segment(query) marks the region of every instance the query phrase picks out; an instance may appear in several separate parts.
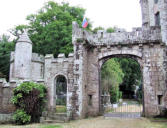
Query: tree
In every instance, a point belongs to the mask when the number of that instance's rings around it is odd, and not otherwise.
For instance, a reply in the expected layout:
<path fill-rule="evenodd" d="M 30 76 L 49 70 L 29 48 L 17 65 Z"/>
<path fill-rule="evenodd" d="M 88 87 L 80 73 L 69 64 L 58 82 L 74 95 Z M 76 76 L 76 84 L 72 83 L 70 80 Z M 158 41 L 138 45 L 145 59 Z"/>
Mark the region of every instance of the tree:
<path fill-rule="evenodd" d="M 11 41 L 11 43 L 9 40 L 9 36 L 5 35 L 3 35 L 0 41 L 0 77 L 3 78 L 1 77 L 7 78 L 7 80 L 9 79 L 9 75 L 10 59 L 10 54 L 12 50 L 13 52 L 15 45 L 15 43 Z"/>
<path fill-rule="evenodd" d="M 140 66 L 137 61 L 134 60 L 130 58 L 117 58 L 116 60 L 118 61 L 121 67 L 124 74 L 124 76 L 123 80 L 122 85 L 124 89 L 124 90 L 129 91 L 129 92 L 134 93 L 134 90 L 137 88 L 135 87 L 140 85 L 142 80 L 142 76 L 140 68 Z M 130 94 L 132 95 L 134 94 Z"/>
<path fill-rule="evenodd" d="M 27 21 L 28 19 L 29 23 L 26 27 L 26 25 L 20 25 L 16 27 L 16 28 L 12 30 L 13 35 L 18 36 L 20 31 L 21 33 L 24 29 L 28 29 L 29 36 L 33 43 L 33 52 L 36 52 L 42 54 L 54 54 L 55 58 L 59 53 L 65 53 L 66 56 L 71 52 L 73 51 L 72 38 L 72 21 L 77 21 L 81 28 L 82 21 L 85 13 L 85 9 L 78 7 L 69 6 L 69 5 L 70 4 L 66 3 L 59 4 L 52 1 L 50 1 L 44 5 L 37 14 L 32 14 L 28 16 L 27 17 Z M 91 26 L 91 25 L 90 21 L 89 24 L 86 30 L 90 30 Z"/>
<path fill-rule="evenodd" d="M 124 75 L 121 68 L 119 63 L 113 59 L 111 59 L 109 60 L 103 64 L 102 68 L 101 69 L 101 73 L 102 89 L 102 93 L 105 94 L 105 93 L 109 93 L 111 97 L 110 98 L 111 102 L 113 103 L 118 101 L 120 92 L 119 91 L 119 84 L 121 84 L 123 80 Z"/>
<path fill-rule="evenodd" d="M 107 33 L 111 33 L 115 32 L 115 29 L 111 27 L 107 28 L 106 32 L 107 30 Z"/>
<path fill-rule="evenodd" d="M 95 28 L 91 31 L 96 34 L 98 30 L 104 30 L 104 28 L 100 26 Z"/>

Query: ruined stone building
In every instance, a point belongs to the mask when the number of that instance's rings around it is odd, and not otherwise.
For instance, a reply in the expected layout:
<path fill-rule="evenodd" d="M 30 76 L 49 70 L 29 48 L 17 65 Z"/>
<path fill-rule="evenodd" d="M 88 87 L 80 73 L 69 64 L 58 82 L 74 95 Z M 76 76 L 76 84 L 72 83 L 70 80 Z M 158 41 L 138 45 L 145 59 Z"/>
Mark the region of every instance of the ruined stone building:
<path fill-rule="evenodd" d="M 100 72 L 102 64 L 109 59 L 116 57 L 123 57 L 132 58 L 140 64 L 141 70 L 143 77 L 143 114 L 146 116 L 155 116 L 160 114 L 167 106 L 167 50 L 167 0 L 140 0 L 142 15 L 142 27 L 138 28 L 134 28 L 132 32 L 118 31 L 114 33 L 107 33 L 102 30 L 97 32 L 97 34 L 93 34 L 78 27 L 77 23 L 73 21 L 72 36 L 72 41 L 74 48 L 74 53 L 70 53 L 67 59 L 64 54 L 59 54 L 58 58 L 54 58 L 52 54 L 49 54 L 45 56 L 39 55 L 36 53 L 32 53 L 33 44 L 25 32 L 16 43 L 15 51 L 11 53 L 10 68 L 10 82 L 7 84 L 3 78 L 0 82 L 0 113 L 5 114 L 9 114 L 14 110 L 10 103 L 11 89 L 15 87 L 24 81 L 34 81 L 40 83 L 44 83 L 48 89 L 48 101 L 47 106 L 50 111 L 56 106 L 55 92 L 57 76 L 61 75 L 65 77 L 67 82 L 67 115 L 71 118 L 75 119 L 82 118 L 86 116 L 97 116 L 101 111 L 101 97 Z"/>

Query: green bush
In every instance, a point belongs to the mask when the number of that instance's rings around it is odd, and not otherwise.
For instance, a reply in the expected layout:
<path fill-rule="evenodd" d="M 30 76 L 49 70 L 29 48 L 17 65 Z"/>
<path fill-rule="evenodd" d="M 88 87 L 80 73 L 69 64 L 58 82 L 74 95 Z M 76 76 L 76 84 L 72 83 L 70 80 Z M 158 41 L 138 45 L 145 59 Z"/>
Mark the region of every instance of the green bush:
<path fill-rule="evenodd" d="M 56 105 L 66 105 L 66 97 L 62 98 L 57 98 L 56 101 Z"/>
<path fill-rule="evenodd" d="M 31 120 L 31 116 L 25 113 L 27 112 L 23 111 L 25 110 L 19 109 L 14 113 L 13 118 L 15 120 L 16 124 L 26 124 L 30 122 Z"/>
<path fill-rule="evenodd" d="M 45 86 L 43 84 L 39 84 L 31 82 L 25 82 L 20 85 L 13 90 L 14 96 L 12 98 L 12 103 L 16 106 L 17 110 L 21 110 L 23 110 L 25 113 L 18 111 L 18 112 L 16 111 L 15 117 L 22 117 L 21 114 L 25 114 L 30 115 L 31 119 L 30 121 L 19 123 L 20 124 L 25 124 L 31 122 L 39 122 L 40 117 L 44 108 L 44 107 L 46 100 L 46 95 L 47 91 Z M 15 120 L 17 118 L 14 118 L 15 122 L 17 123 L 17 120 Z M 21 121 L 23 121 L 22 119 Z M 21 113 L 18 113 L 19 112 Z"/>

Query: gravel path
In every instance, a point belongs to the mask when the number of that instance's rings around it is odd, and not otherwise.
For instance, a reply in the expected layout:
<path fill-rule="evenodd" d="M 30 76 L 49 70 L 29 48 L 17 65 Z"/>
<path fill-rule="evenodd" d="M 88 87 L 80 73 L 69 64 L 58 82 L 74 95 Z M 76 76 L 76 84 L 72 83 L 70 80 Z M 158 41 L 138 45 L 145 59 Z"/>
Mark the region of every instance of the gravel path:
<path fill-rule="evenodd" d="M 167 128 L 167 123 L 166 125 L 161 123 L 162 124 L 158 123 L 153 123 L 149 121 L 150 120 L 144 118 L 136 119 L 130 119 L 110 118 L 106 119 L 103 117 L 98 117 L 99 118 L 82 119 L 84 120 L 73 121 L 68 124 L 66 124 L 65 123 L 64 128 Z"/>
<path fill-rule="evenodd" d="M 35 124 L 19 126 L 7 125 L 0 125 L 0 128 L 43 128 L 44 126 L 53 125 L 53 126 L 54 127 L 46 127 L 49 128 L 55 128 L 54 126 L 56 125 L 62 125 L 63 128 L 167 128 L 167 122 L 165 123 L 155 123 L 151 122 L 147 119 L 145 118 L 133 119 L 129 119 L 111 118 L 106 119 L 103 117 L 98 117 L 96 118 L 91 118 L 79 120 L 71 121 L 70 123 L 60 124 Z"/>

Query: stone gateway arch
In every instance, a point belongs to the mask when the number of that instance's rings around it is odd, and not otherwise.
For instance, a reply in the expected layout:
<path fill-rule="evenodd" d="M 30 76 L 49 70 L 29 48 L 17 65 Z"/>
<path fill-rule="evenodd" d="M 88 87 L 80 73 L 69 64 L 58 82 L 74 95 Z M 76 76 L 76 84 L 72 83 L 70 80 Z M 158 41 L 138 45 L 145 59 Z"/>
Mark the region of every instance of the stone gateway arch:
<path fill-rule="evenodd" d="M 142 28 L 134 28 L 132 32 L 128 32 L 120 30 L 113 33 L 108 33 L 102 30 L 98 30 L 97 34 L 93 34 L 80 28 L 76 22 L 73 22 L 72 27 L 72 41 L 74 48 L 74 52 L 69 54 L 67 59 L 64 54 L 59 54 L 58 58 L 54 58 L 53 55 L 49 54 L 45 56 L 39 55 L 36 53 L 32 53 L 32 43 L 26 33 L 22 35 L 16 44 L 15 52 L 11 52 L 10 78 L 10 82 L 6 83 L 4 79 L 0 81 L 0 87 L 3 95 L 3 90 L 6 89 L 6 84 L 8 84 L 9 89 L 17 86 L 19 82 L 32 81 L 39 83 L 44 83 L 48 89 L 48 95 L 47 110 L 53 112 L 56 106 L 55 101 L 55 78 L 60 75 L 65 77 L 67 82 L 67 97 L 66 101 L 67 109 L 67 116 L 71 119 L 83 118 L 87 116 L 98 116 L 101 110 L 100 83 L 100 73 L 102 64 L 109 59 L 115 57 L 125 57 L 134 59 L 139 63 L 143 78 L 143 114 L 148 117 L 152 116 L 156 116 L 162 113 L 167 107 L 167 48 L 167 2 L 164 0 L 158 0 L 158 2 L 153 0 L 140 0 L 142 13 Z M 5 104 L 1 105 L 6 98 L 4 95 L 0 103 L 1 111 L 11 109 Z"/>

